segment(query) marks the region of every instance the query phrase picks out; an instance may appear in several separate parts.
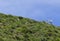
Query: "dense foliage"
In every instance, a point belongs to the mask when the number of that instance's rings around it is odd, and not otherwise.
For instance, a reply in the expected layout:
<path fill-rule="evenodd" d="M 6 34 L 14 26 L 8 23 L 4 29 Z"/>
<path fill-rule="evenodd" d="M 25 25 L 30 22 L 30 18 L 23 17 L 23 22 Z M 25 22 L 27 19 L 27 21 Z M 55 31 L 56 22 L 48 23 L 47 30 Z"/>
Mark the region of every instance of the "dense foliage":
<path fill-rule="evenodd" d="M 43 21 L 41 22 L 40 22 L 30 19 L 17 16 L 7 15 L 0 13 L 0 41 L 60 41 L 60 28 L 51 24 L 47 24 L 49 23 Z"/>

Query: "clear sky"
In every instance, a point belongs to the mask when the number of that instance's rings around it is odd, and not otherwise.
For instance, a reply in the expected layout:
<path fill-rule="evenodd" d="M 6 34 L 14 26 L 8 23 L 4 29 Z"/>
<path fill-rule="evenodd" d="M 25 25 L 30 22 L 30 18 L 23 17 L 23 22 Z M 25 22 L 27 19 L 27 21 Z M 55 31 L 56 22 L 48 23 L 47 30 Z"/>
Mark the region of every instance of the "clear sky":
<path fill-rule="evenodd" d="M 2 13 L 15 15 L 20 16 L 31 18 L 39 21 L 42 20 L 53 20 L 53 24 L 58 25 L 60 25 L 60 0 L 0 0 L 0 12 Z"/>

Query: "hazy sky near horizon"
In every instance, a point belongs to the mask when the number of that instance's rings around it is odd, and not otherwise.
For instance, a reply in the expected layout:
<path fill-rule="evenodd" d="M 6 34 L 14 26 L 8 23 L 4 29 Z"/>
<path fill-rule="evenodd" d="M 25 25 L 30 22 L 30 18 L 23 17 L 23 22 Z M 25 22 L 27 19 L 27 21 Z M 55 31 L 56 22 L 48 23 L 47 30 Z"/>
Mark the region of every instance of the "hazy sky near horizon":
<path fill-rule="evenodd" d="M 58 25 L 60 25 L 60 0 L 0 0 L 0 12 L 3 13 L 15 15 L 20 16 L 31 18 L 37 20 L 53 20 L 53 24 Z"/>

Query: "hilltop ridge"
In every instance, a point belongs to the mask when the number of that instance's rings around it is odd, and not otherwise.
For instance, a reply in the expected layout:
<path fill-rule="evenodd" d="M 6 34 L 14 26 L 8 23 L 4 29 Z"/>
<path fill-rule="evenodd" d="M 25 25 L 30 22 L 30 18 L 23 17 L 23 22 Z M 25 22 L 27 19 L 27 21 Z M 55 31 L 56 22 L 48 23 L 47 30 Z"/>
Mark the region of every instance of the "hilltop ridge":
<path fill-rule="evenodd" d="M 50 24 L 44 21 L 38 22 L 40 21 L 36 21 L 32 19 L 26 18 L 19 16 L 8 15 L 1 13 L 0 14 L 0 41 L 60 41 L 60 27 L 55 26 L 52 24 Z"/>

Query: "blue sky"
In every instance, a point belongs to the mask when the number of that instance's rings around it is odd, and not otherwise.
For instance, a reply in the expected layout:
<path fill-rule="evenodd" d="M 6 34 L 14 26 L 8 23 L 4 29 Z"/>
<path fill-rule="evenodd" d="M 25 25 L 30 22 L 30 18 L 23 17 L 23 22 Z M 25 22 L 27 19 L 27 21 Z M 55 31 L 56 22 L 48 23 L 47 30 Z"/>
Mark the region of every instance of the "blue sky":
<path fill-rule="evenodd" d="M 0 12 L 2 13 L 15 15 L 20 16 L 31 18 L 39 21 L 42 20 L 53 20 L 53 24 L 58 25 L 60 25 L 60 0 L 0 0 Z"/>

